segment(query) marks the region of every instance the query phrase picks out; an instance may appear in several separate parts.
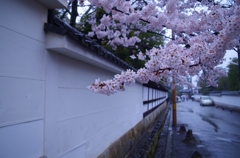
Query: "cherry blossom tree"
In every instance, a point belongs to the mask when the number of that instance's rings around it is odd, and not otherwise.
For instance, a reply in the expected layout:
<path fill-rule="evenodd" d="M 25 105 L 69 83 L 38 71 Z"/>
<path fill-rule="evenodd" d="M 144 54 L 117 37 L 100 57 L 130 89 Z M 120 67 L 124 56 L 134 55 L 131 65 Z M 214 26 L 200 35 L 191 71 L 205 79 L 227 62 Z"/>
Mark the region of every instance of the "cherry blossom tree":
<path fill-rule="evenodd" d="M 109 95 L 125 89 L 126 86 L 132 85 L 137 81 L 144 83 L 150 81 L 158 82 L 164 78 L 170 78 L 179 83 L 184 84 L 189 84 L 186 80 L 186 76 L 192 76 L 197 74 L 201 71 L 208 73 L 207 83 L 216 86 L 216 78 L 226 74 L 217 65 L 222 63 L 226 51 L 240 45 L 240 0 L 225 1 L 213 0 L 110 0 L 88 0 L 91 6 L 103 8 L 105 12 L 101 19 L 101 23 L 97 23 L 94 14 L 87 20 L 91 24 L 92 30 L 87 36 L 96 36 L 100 39 L 104 38 L 108 38 L 108 44 L 115 48 L 119 45 L 125 46 L 125 47 L 138 45 L 141 41 L 138 37 L 139 32 L 152 32 L 161 34 L 162 30 L 170 30 L 171 36 L 167 37 L 167 41 L 164 46 L 154 47 L 147 50 L 145 55 L 140 50 L 137 56 L 140 60 L 144 60 L 146 62 L 144 67 L 135 72 L 131 70 L 127 70 L 119 74 L 115 75 L 113 79 L 102 81 L 98 79 L 88 88 L 96 92 Z M 128 37 L 128 33 L 135 30 L 135 36 Z M 85 1 L 81 0 L 80 3 L 85 3 Z"/>

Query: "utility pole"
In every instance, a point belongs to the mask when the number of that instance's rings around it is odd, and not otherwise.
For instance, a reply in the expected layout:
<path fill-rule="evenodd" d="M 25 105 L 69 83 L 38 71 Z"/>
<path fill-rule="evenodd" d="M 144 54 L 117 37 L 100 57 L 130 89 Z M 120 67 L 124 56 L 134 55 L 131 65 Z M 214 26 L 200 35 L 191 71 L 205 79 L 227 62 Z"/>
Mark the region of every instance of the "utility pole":
<path fill-rule="evenodd" d="M 177 124 L 177 113 L 176 98 L 176 82 L 174 78 L 173 79 L 173 83 L 172 98 L 173 102 L 172 107 L 172 113 L 173 117 L 172 115 L 173 122 L 173 126 L 176 126 Z M 172 30 L 172 40 L 175 40 L 175 34 Z"/>
<path fill-rule="evenodd" d="M 173 126 L 176 126 L 177 124 L 177 113 L 176 98 L 176 85 L 175 81 L 173 81 L 173 85 L 174 87 L 172 91 L 172 98 L 173 102 L 172 106 L 173 118 L 172 117 L 173 121 Z"/>

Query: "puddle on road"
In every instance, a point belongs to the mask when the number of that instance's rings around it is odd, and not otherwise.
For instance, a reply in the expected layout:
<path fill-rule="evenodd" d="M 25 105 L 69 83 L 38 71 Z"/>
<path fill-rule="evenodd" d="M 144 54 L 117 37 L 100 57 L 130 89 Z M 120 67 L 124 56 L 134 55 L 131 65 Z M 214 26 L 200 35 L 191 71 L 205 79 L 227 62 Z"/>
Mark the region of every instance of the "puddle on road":
<path fill-rule="evenodd" d="M 232 140 L 224 138 L 216 137 L 217 139 L 228 142 L 232 142 Z"/>
<path fill-rule="evenodd" d="M 186 113 L 187 112 L 195 113 L 194 112 L 194 111 L 188 107 L 183 107 L 187 109 Z"/>
<path fill-rule="evenodd" d="M 217 132 L 218 132 L 219 128 L 216 124 L 207 117 L 201 114 L 197 113 L 197 115 L 199 115 L 202 119 L 202 120 L 207 122 L 214 127 L 214 131 Z"/>
<path fill-rule="evenodd" d="M 188 109 L 188 113 L 189 112 L 193 113 L 194 111 L 192 109 Z"/>
<path fill-rule="evenodd" d="M 224 138 L 216 137 L 218 139 L 222 141 L 234 143 L 240 144 L 240 141 L 233 140 Z"/>
<path fill-rule="evenodd" d="M 201 136 L 202 134 L 198 132 L 194 132 L 195 135 L 197 135 Z"/>
<path fill-rule="evenodd" d="M 204 145 L 197 145 L 198 148 L 206 147 Z"/>
<path fill-rule="evenodd" d="M 234 141 L 232 140 L 231 142 L 240 144 L 240 141 Z"/>

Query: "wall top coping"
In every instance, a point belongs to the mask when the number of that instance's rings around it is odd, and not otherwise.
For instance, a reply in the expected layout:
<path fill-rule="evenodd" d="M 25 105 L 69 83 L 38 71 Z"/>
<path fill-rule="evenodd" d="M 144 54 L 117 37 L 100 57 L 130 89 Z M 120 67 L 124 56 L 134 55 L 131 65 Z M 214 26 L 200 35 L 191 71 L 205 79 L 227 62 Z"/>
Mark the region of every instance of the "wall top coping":
<path fill-rule="evenodd" d="M 44 23 L 44 29 L 47 33 L 46 49 L 62 54 L 95 66 L 103 68 L 112 72 L 117 73 L 127 69 L 130 69 L 136 72 L 137 70 L 104 48 L 99 45 L 99 44 L 88 37 L 81 32 L 72 27 L 55 16 L 53 19 L 54 24 L 48 23 Z M 155 83 L 150 81 L 149 83 L 144 85 L 149 87 L 167 92 L 169 88 L 166 87 L 160 84 Z"/>
<path fill-rule="evenodd" d="M 37 1 L 45 6 L 49 9 L 62 8 L 68 7 L 67 6 L 68 4 L 67 0 L 37 0 Z"/>
<path fill-rule="evenodd" d="M 227 95 L 232 96 L 240 96 L 240 91 L 214 91 L 212 92 L 208 95 L 217 96 Z"/>
<path fill-rule="evenodd" d="M 58 18 L 56 17 L 54 17 L 54 23 L 56 24 L 45 23 L 44 28 L 44 30 L 48 32 L 52 32 L 62 36 L 61 38 L 64 37 L 74 39 L 75 43 L 77 42 L 77 44 L 86 49 L 94 54 L 95 57 L 95 59 L 97 55 L 98 57 L 107 59 L 107 60 L 112 62 L 115 65 L 119 66 L 124 69 L 124 70 L 129 69 L 136 71 L 138 71 L 136 69 L 129 65 L 113 54 L 104 48 L 102 47 L 96 42 L 92 40 L 81 32 L 72 27 Z M 54 47 L 53 45 L 50 46 L 49 42 L 51 43 L 50 39 L 47 43 L 47 49 L 51 49 L 55 51 L 58 50 L 59 52 L 60 50 L 62 54 L 64 52 L 59 49 L 63 47 L 62 42 L 58 43 L 62 45 L 56 45 L 56 43 Z M 80 52 L 74 52 L 76 53 L 75 55 L 71 55 L 71 57 L 75 58 L 79 53 Z M 73 52 L 71 53 L 67 52 L 63 55 L 68 55 L 73 54 Z M 67 42 L 66 39 L 65 42 Z M 70 40 L 71 42 L 73 41 L 71 40 Z M 86 54 L 87 53 L 83 54 L 86 55 Z"/>

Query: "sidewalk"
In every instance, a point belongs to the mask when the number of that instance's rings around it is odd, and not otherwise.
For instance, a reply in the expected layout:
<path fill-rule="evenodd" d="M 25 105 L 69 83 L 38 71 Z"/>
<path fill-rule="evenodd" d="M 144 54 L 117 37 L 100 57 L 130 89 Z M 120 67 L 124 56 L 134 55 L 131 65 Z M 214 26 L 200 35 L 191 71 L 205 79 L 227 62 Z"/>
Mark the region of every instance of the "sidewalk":
<path fill-rule="evenodd" d="M 185 104 L 179 105 L 177 112 L 177 126 L 175 127 L 172 126 L 172 105 L 168 105 L 168 107 L 164 113 L 159 119 L 156 125 L 149 129 L 142 138 L 133 150 L 133 152 L 124 158 L 145 158 L 149 157 L 153 158 L 213 158 L 221 156 L 221 154 L 225 154 L 229 151 L 234 152 L 232 145 L 229 149 L 225 145 L 229 146 L 228 142 L 224 143 L 225 141 L 221 142 L 221 140 L 227 140 L 231 138 L 229 138 L 223 133 L 227 131 L 233 134 L 235 133 L 230 131 L 221 129 L 221 133 L 219 133 L 219 127 L 215 123 L 216 120 L 212 120 L 204 115 L 207 110 L 214 107 L 209 107 L 203 108 L 203 114 L 197 112 L 201 106 L 194 101 L 189 101 L 185 103 L 195 103 L 194 107 L 195 112 L 190 108 L 185 108 Z M 192 130 L 192 135 L 195 139 L 189 139 L 185 140 L 188 130 Z M 225 124 L 218 123 L 222 128 L 229 127 L 227 122 L 223 123 Z M 183 124 L 186 130 L 185 132 L 179 132 L 180 128 Z M 228 115 L 228 113 L 224 113 L 225 115 L 219 112 L 219 117 Z M 157 133 L 155 137 L 151 138 L 150 136 L 155 133 Z M 160 130 L 155 131 L 155 127 Z M 213 148 L 217 146 L 221 148 Z M 234 137 L 230 140 L 235 140 Z M 159 123 L 161 126 L 157 127 Z M 236 130 L 234 128 L 230 130 Z M 154 146 L 154 148 L 151 147 Z M 226 148 L 227 152 L 225 150 Z"/>
<path fill-rule="evenodd" d="M 157 147 L 155 151 L 154 158 L 200 158 L 202 157 L 196 157 L 198 156 L 192 157 L 195 151 L 197 151 L 201 153 L 204 153 L 204 155 L 200 154 L 204 157 L 208 157 L 208 152 L 201 149 L 200 150 L 202 151 L 199 151 L 198 145 L 202 145 L 200 141 L 197 137 L 193 136 L 197 139 L 195 143 L 184 143 L 183 140 L 185 139 L 188 128 L 187 129 L 188 125 L 184 124 L 186 131 L 180 133 L 179 131 L 180 127 L 184 121 L 184 120 L 180 118 L 179 117 L 177 121 L 178 123 L 176 127 L 172 127 L 172 112 L 171 105 L 170 105 L 168 114 L 167 116 L 161 132 L 159 135 Z"/>
<path fill-rule="evenodd" d="M 193 133 L 195 140 L 193 141 L 188 142 L 184 141 L 186 137 L 187 133 L 188 130 L 192 130 L 194 133 L 194 129 L 189 129 L 187 124 L 183 124 L 184 120 L 185 119 L 177 118 L 177 126 L 173 127 L 172 124 L 172 109 L 170 109 L 169 113 L 171 114 L 169 124 L 168 122 L 168 127 L 166 147 L 164 158 L 202 158 L 202 157 L 206 158 L 210 158 L 210 152 L 203 148 L 201 148 L 201 142 L 199 138 Z M 184 132 L 180 132 L 180 126 L 182 126 L 182 125 L 185 127 L 186 131 Z M 161 158 L 158 151 L 156 151 L 155 156 L 154 158 Z"/>

